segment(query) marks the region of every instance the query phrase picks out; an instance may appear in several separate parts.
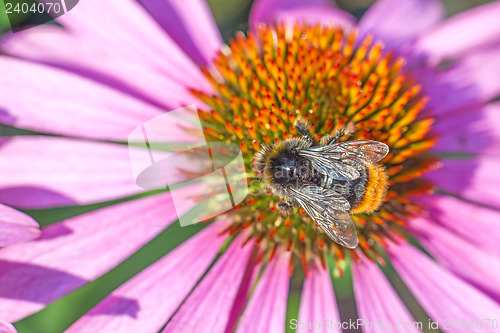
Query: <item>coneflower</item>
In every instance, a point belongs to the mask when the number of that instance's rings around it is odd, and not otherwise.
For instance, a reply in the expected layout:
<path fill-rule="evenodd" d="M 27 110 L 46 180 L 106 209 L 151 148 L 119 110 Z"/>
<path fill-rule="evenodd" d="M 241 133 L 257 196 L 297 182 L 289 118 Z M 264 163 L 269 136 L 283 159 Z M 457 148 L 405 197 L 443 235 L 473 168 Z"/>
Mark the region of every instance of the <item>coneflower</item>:
<path fill-rule="evenodd" d="M 261 147 L 298 136 L 293 124 L 297 118 L 307 119 L 317 140 L 352 122 L 354 130 L 349 140 L 368 139 L 388 144 L 390 153 L 381 162 L 389 176 L 387 193 L 381 207 L 370 213 L 352 213 L 361 245 L 352 251 L 332 242 L 300 208 L 285 216 L 276 208 L 279 201 L 258 180 L 248 198 L 125 283 L 69 327 L 66 332 L 283 332 L 290 325 L 302 332 L 327 318 L 333 327 L 319 327 L 316 331 L 343 330 L 331 280 L 351 268 L 358 317 L 368 322 L 390 323 L 384 330 L 400 331 L 405 323 L 416 323 L 379 266 L 391 264 L 427 314 L 442 330 L 458 332 L 495 331 L 494 321 L 500 312 L 498 212 L 498 189 L 499 105 L 494 101 L 500 93 L 498 1 L 442 21 L 443 10 L 438 0 L 379 0 L 357 24 L 349 15 L 323 1 L 256 1 L 251 14 L 251 31 L 239 33 L 224 46 L 205 4 L 197 1 L 87 1 L 59 19 L 61 26 L 40 27 L 7 36 L 2 42 L 0 98 L 4 124 L 53 135 L 10 137 L 0 148 L 0 200 L 10 206 L 27 209 L 91 203 L 127 197 L 140 191 L 130 175 L 127 147 L 121 144 L 135 127 L 165 111 L 196 103 L 207 140 L 238 143 L 250 177 L 252 160 Z M 188 201 L 177 213 L 167 192 L 98 209 L 43 228 L 40 239 L 0 250 L 0 318 L 13 322 L 23 319 L 109 271 L 193 207 Z M 301 268 L 305 273 L 298 319 L 285 323 L 290 275 Z M 179 126 L 152 129 L 151 136 L 164 137 L 167 130 L 178 143 L 191 140 L 193 134 Z M 361 325 L 363 332 L 376 332 L 373 326 Z M 428 253 L 408 241 L 419 242 Z M 418 332 L 422 327 L 403 327 Z"/>

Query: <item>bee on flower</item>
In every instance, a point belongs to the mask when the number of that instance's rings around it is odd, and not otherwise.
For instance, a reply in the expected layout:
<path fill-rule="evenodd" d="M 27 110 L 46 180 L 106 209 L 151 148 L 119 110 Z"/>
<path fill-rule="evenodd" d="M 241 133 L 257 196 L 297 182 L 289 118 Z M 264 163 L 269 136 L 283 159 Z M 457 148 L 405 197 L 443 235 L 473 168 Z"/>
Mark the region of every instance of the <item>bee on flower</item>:
<path fill-rule="evenodd" d="M 0 202 L 19 209 L 34 211 L 71 206 L 71 214 L 42 223 L 40 238 L 0 249 L 0 317 L 23 331 L 68 298 L 81 296 L 88 301 L 85 311 L 77 308 L 73 317 L 55 319 L 53 332 L 285 332 L 293 322 L 298 333 L 310 329 L 298 323 L 345 322 L 344 312 L 366 322 L 414 323 L 422 316 L 401 299 L 411 297 L 443 331 L 495 332 L 493 321 L 500 312 L 500 253 L 498 172 L 500 71 L 500 2 L 495 1 L 445 19 L 443 4 L 438 0 L 379 0 L 358 20 L 329 1 L 256 0 L 251 9 L 248 31 L 239 32 L 224 44 L 205 1 L 116 0 L 108 1 L 87 0 L 57 19 L 58 25 L 46 25 L 2 36 L 0 43 L 0 122 L 31 133 L 5 138 L 0 147 Z M 238 205 L 205 223 L 180 229 L 174 223 L 198 204 L 189 185 L 171 191 L 143 191 L 131 176 L 128 147 L 122 144 L 133 130 L 163 112 L 195 104 L 198 112 L 169 125 L 146 128 L 149 142 L 168 136 L 173 144 L 197 142 L 188 125 L 200 119 L 206 141 L 237 144 L 241 150 L 247 175 L 253 178 L 249 195 Z M 352 281 L 355 310 L 335 294 L 339 279 Z M 87 300 L 94 287 L 115 273 L 119 277 L 100 299 Z M 119 274 L 122 262 L 139 257 L 144 259 L 128 278 Z M 186 195 L 181 207 L 173 202 L 174 193 Z M 156 256 L 147 256 L 151 247 L 160 249 Z M 403 281 L 409 291 L 394 287 Z M 366 333 L 373 331 L 366 325 L 359 328 Z M 491 318 L 489 325 L 476 319 Z M 464 320 L 465 328 L 452 324 Z M 297 310 L 291 303 L 300 298 Z"/>

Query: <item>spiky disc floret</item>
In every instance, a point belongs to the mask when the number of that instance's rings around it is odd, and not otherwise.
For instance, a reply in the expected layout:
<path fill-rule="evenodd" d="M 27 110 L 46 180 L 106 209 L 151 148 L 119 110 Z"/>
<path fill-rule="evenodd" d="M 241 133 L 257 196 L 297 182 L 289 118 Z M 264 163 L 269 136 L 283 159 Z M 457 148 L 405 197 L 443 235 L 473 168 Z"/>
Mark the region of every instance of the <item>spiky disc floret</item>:
<path fill-rule="evenodd" d="M 318 140 L 351 122 L 355 125 L 350 139 L 369 139 L 384 142 L 390 147 L 390 153 L 383 161 L 389 176 L 389 187 L 384 204 L 374 213 L 353 215 L 359 236 L 361 250 L 378 258 L 377 244 L 383 245 L 384 236 L 403 233 L 407 219 L 422 210 L 408 196 L 432 191 L 432 185 L 419 178 L 422 174 L 438 165 L 438 159 L 423 154 L 435 144 L 436 138 L 428 134 L 434 119 L 425 115 L 424 107 L 427 100 L 420 92 L 420 87 L 403 69 L 405 61 L 386 50 L 381 42 L 374 42 L 370 36 L 361 41 L 356 40 L 356 31 L 346 31 L 338 27 L 311 26 L 304 24 L 261 26 L 256 33 L 239 34 L 216 57 L 211 67 L 204 69 L 204 74 L 219 93 L 212 96 L 193 90 L 194 94 L 211 108 L 200 112 L 208 141 L 225 141 L 238 142 L 244 154 L 250 177 L 253 158 L 262 146 L 298 136 L 293 125 L 296 119 L 301 117 L 308 121 Z M 278 199 L 265 189 L 265 184 L 258 178 L 251 181 L 251 195 L 234 210 L 227 213 L 233 216 L 233 224 L 228 231 L 235 232 L 244 228 L 251 229 L 251 235 L 271 252 L 282 244 L 305 264 L 315 255 L 324 262 L 324 254 L 331 254 L 339 263 L 347 253 L 355 255 L 353 251 L 340 247 L 328 239 L 301 209 L 286 217 L 277 210 Z M 257 154 L 257 169 L 262 168 L 263 156 Z"/>

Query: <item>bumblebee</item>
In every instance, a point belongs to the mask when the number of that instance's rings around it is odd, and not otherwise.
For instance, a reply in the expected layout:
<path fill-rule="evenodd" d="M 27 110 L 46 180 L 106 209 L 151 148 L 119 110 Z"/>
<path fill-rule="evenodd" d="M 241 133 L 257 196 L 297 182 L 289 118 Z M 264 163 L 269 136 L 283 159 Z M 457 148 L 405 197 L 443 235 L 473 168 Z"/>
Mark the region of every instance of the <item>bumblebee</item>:
<path fill-rule="evenodd" d="M 387 189 L 388 176 L 384 168 L 378 164 L 389 152 L 388 146 L 382 142 L 367 140 L 353 140 L 340 142 L 341 138 L 351 131 L 347 128 L 339 130 L 333 135 L 326 135 L 318 142 L 310 135 L 308 124 L 299 120 L 294 126 L 302 137 L 282 141 L 262 148 L 255 156 L 254 169 L 274 194 L 282 200 L 277 207 L 285 213 L 290 212 L 293 207 L 299 205 L 316 223 L 319 228 L 334 241 L 347 248 L 357 248 L 358 240 L 356 229 L 350 214 L 370 213 L 378 209 L 384 200 Z"/>

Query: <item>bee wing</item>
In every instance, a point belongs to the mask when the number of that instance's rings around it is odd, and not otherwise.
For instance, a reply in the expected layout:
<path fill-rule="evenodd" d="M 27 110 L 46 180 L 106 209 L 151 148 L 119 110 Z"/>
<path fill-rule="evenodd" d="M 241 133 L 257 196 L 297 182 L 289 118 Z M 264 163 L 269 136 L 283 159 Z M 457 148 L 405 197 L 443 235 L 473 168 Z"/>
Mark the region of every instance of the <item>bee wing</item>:
<path fill-rule="evenodd" d="M 299 151 L 299 155 L 303 156 L 309 159 L 316 170 L 321 173 L 331 178 L 342 180 L 352 180 L 356 179 L 360 177 L 360 173 L 353 166 L 343 163 L 339 155 L 328 155 L 324 154 L 320 151 L 314 151 L 313 148 L 308 148 Z M 318 148 L 320 147 L 313 147 Z"/>
<path fill-rule="evenodd" d="M 312 162 L 314 168 L 319 172 L 332 178 L 340 180 L 353 180 L 360 177 L 360 173 L 353 166 L 343 163 L 342 160 L 361 160 L 373 163 L 377 163 L 388 154 L 389 150 L 387 145 L 380 142 L 368 140 L 356 140 L 337 143 L 325 146 L 317 146 L 299 150 L 299 155 L 306 157 Z"/>
<path fill-rule="evenodd" d="M 340 142 L 325 146 L 317 146 L 304 149 L 302 151 L 316 152 L 329 157 L 331 160 L 335 161 L 352 158 L 358 158 L 371 163 L 377 163 L 387 155 L 389 151 L 389 147 L 385 144 L 381 142 L 370 140 L 354 140 L 350 141 Z"/>
<path fill-rule="evenodd" d="M 348 212 L 350 205 L 348 201 L 343 197 L 332 191 L 315 186 L 309 186 L 301 189 L 292 188 L 291 192 L 293 196 L 299 204 L 317 224 L 329 238 L 341 245 L 348 248 L 355 248 L 358 244 L 358 239 L 354 223 Z"/>
<path fill-rule="evenodd" d="M 349 141 L 333 144 L 327 147 L 332 147 L 340 150 L 344 153 L 351 157 L 358 158 L 369 162 L 374 164 L 379 162 L 381 160 L 387 155 L 389 151 L 389 147 L 385 144 L 381 142 L 370 140 L 352 140 L 354 141 Z"/>
<path fill-rule="evenodd" d="M 327 236 L 334 241 L 339 244 L 347 248 L 353 249 L 357 247 L 359 243 L 355 226 L 353 221 L 351 217 L 347 212 L 335 210 L 330 217 L 331 221 L 329 224 L 324 224 L 317 221 L 318 225 Z"/>

